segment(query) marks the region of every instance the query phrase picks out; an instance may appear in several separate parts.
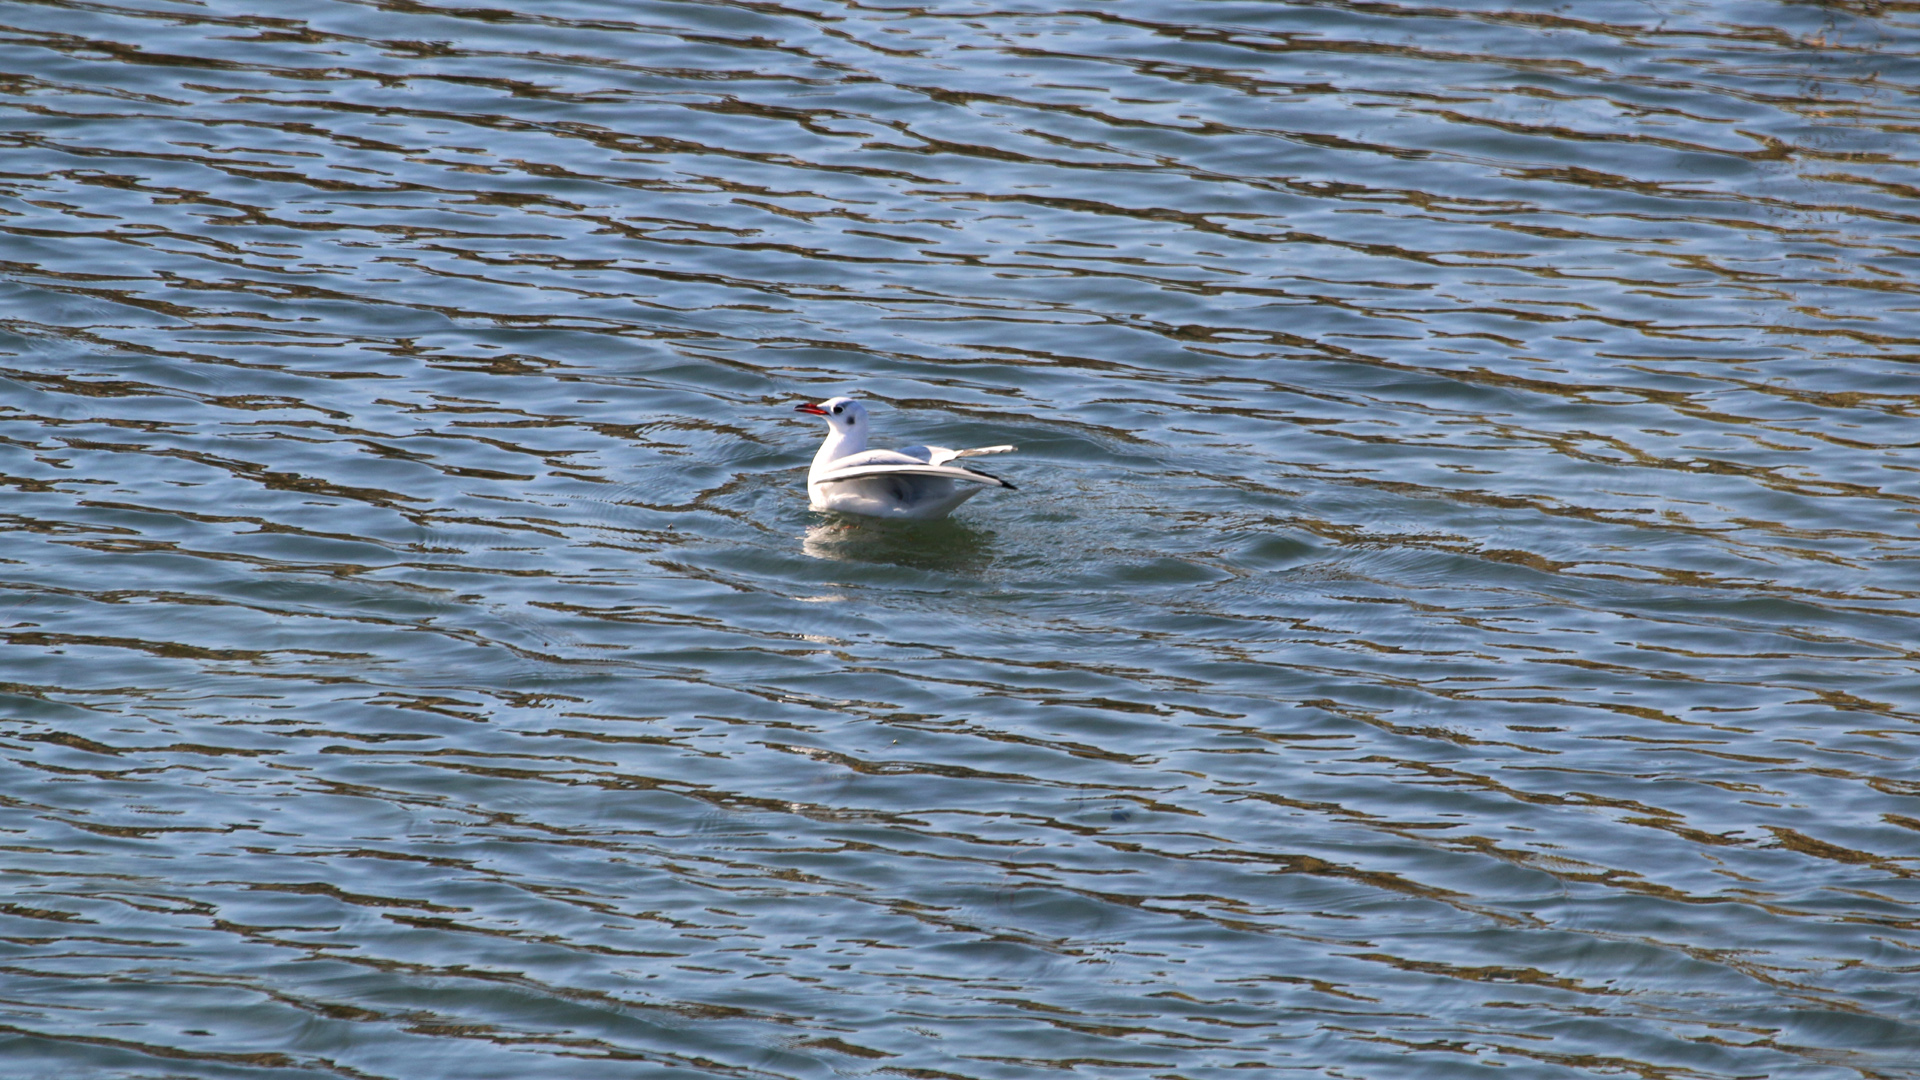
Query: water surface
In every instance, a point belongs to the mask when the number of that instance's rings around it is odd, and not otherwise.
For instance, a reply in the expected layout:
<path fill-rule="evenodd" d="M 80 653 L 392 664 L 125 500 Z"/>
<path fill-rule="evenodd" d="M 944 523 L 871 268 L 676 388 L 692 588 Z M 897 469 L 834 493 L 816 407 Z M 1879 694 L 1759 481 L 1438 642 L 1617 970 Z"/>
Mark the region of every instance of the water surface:
<path fill-rule="evenodd" d="M 1918 23 L 1912 4 L 1651 1 L 1509 6 L 1093 0 L 1082 6 L 578 1 L 463 8 L 399 0 L 34 2 L 0 10 L 0 801 L 0 1049 L 12 1077 L 216 1078 L 1469 1076 L 1870 1078 L 1920 1075 L 1916 603 L 1920 590 Z M 1012 481 L 935 526 L 876 526 L 809 513 L 802 478 L 822 431 L 790 406 L 843 392 L 867 399 L 884 443 L 1020 444 L 992 468 Z"/>

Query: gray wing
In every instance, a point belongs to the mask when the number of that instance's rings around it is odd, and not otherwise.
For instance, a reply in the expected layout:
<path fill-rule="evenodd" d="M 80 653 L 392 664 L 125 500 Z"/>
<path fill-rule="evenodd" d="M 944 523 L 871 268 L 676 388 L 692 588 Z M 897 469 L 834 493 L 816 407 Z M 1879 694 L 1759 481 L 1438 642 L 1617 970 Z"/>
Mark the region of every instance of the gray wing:
<path fill-rule="evenodd" d="M 972 456 L 1011 452 L 1017 449 L 1014 445 L 999 445 L 995 446 L 964 449 L 952 449 L 941 447 L 913 448 L 917 449 L 925 449 L 929 452 L 928 463 L 935 465 L 941 465 L 958 458 Z"/>
<path fill-rule="evenodd" d="M 920 476 L 935 477 L 962 482 L 1012 488 L 1011 484 L 991 475 L 967 469 L 950 466 L 935 466 L 913 461 L 909 464 L 895 463 L 842 464 L 875 453 L 892 453 L 885 451 L 856 455 L 836 463 L 832 471 L 812 478 L 811 483 L 828 483 L 888 476 Z"/>
<path fill-rule="evenodd" d="M 831 468 L 836 472 L 849 468 L 872 466 L 907 466 L 928 464 L 929 460 L 924 447 L 910 447 L 903 450 L 888 450 L 880 449 L 868 450 L 831 461 Z M 921 451 L 920 455 L 913 455 L 912 451 Z"/>
<path fill-rule="evenodd" d="M 1008 445 L 963 449 L 954 449 L 945 447 L 916 445 L 902 448 L 892 452 L 910 457 L 923 463 L 938 466 L 963 457 L 1011 452 L 1017 449 L 1014 445 Z"/>

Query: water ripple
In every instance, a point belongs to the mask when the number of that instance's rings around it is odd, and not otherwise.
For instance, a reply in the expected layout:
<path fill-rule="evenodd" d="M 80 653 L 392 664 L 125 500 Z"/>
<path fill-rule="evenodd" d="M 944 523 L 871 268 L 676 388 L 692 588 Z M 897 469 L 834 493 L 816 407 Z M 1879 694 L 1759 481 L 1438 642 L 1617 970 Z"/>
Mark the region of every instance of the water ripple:
<path fill-rule="evenodd" d="M 1 754 L 0 1045 L 21 1076 L 579 1076 L 941 1076 L 1457 1073 L 1502 1066 L 1541 1076 L 1882 1077 L 1913 1074 L 1916 875 L 1914 474 L 1914 22 L 1902 4 L 1604 2 L 1572 8 L 1132 0 L 1079 9 L 586 1 L 527 10 L 351 0 L 253 5 L 36 0 L 0 15 L 0 522 Z M 1018 443 L 1013 491 L 927 527 L 828 520 L 806 511 L 802 472 L 818 437 L 791 404 L 856 391 L 900 442 Z"/>

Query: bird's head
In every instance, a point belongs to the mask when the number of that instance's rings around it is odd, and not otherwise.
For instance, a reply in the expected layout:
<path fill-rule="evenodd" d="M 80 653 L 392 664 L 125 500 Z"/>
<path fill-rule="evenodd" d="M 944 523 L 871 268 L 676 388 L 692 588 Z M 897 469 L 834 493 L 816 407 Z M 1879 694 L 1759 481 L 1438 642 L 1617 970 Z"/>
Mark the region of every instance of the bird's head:
<path fill-rule="evenodd" d="M 836 433 L 847 434 L 857 432 L 864 433 L 867 426 L 867 413 L 863 404 L 854 398 L 839 396 L 817 403 L 802 404 L 795 407 L 796 411 L 824 417 Z"/>

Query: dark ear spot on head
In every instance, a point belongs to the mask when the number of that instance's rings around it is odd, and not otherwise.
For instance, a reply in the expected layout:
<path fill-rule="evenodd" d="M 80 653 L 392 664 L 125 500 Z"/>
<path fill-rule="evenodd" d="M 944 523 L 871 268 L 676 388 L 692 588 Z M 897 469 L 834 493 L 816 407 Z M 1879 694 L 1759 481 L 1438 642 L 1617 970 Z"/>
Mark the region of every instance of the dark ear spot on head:
<path fill-rule="evenodd" d="M 850 414 L 847 418 L 849 426 L 857 423 L 857 417 Z"/>

